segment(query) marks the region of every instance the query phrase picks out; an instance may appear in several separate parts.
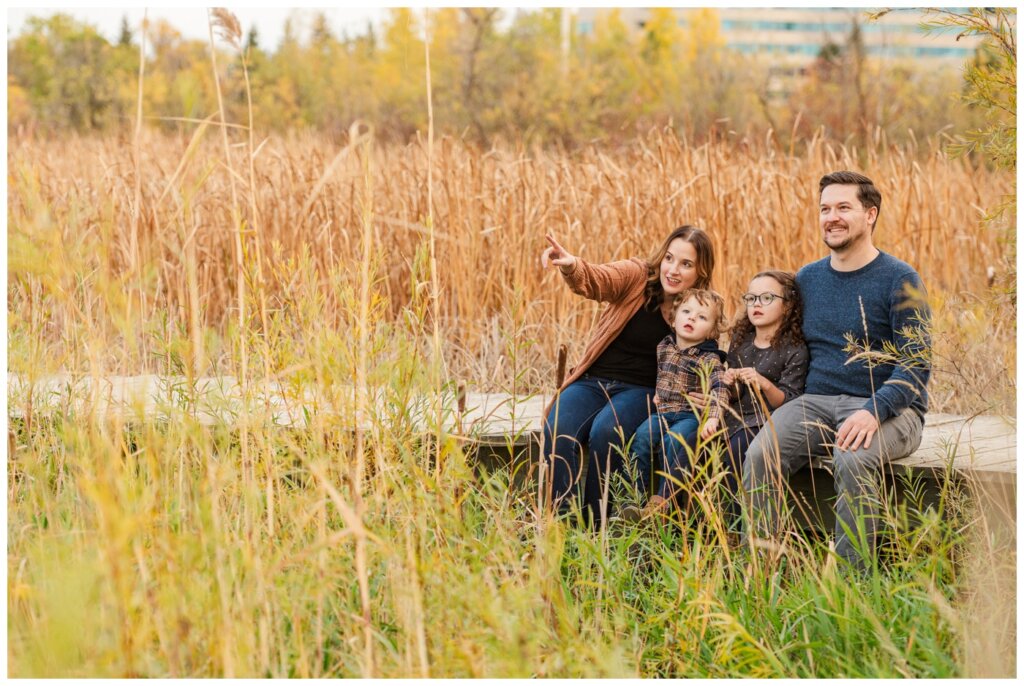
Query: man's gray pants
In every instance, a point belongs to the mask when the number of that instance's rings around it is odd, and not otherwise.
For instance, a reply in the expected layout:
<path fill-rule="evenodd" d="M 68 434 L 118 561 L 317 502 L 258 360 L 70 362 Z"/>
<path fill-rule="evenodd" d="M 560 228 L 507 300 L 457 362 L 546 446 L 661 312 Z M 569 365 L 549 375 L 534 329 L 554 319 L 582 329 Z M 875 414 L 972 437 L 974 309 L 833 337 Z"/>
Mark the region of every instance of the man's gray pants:
<path fill-rule="evenodd" d="M 833 452 L 835 433 L 848 416 L 865 407 L 866 398 L 843 395 L 834 396 L 806 394 L 798 397 L 777 409 L 750 446 L 744 459 L 743 484 L 748 497 L 749 515 L 748 525 L 762 537 L 777 534 L 789 475 L 808 464 L 812 456 L 825 456 Z M 884 464 L 911 454 L 920 445 L 924 420 L 915 410 L 908 408 L 885 421 L 874 435 L 869 449 L 862 445 L 856 451 L 834 450 L 832 467 L 837 498 L 835 536 L 837 554 L 860 569 L 865 568 L 867 560 L 861 557 L 872 553 L 877 532 L 881 495 L 881 469 Z"/>

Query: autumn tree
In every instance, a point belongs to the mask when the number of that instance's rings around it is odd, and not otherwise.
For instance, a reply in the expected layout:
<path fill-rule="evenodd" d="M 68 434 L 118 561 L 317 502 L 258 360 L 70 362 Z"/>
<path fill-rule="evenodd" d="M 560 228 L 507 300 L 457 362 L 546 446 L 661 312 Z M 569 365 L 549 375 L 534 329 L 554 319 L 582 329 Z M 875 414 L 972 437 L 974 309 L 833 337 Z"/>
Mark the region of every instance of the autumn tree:
<path fill-rule="evenodd" d="M 864 94 L 858 91 L 857 78 L 858 70 L 863 70 L 863 64 L 858 65 L 858 60 L 863 60 L 862 51 L 857 48 L 856 42 L 860 39 L 860 35 L 851 22 L 851 30 L 841 44 L 830 40 L 824 42 L 815 59 L 807 71 L 807 75 L 790 94 L 789 105 L 799 125 L 797 133 L 800 138 L 809 138 L 822 128 L 827 136 L 844 141 L 863 130 L 864 123 L 858 121 L 858 112 L 865 107 L 863 102 Z M 852 10 L 854 16 L 858 10 Z"/>
<path fill-rule="evenodd" d="M 425 50 L 419 22 L 414 11 L 408 8 L 391 8 L 382 29 L 382 44 L 374 64 L 374 83 L 379 97 L 378 120 L 382 127 L 395 133 L 403 140 L 407 140 L 418 130 L 426 130 Z"/>
<path fill-rule="evenodd" d="M 253 84 L 255 107 L 261 114 L 261 119 L 270 127 L 277 130 L 295 129 L 310 123 L 304 116 L 300 93 L 301 83 L 304 77 L 303 63 L 304 57 L 304 50 L 297 34 L 293 20 L 289 17 L 284 23 L 282 40 L 276 51 L 254 75 Z"/>
<path fill-rule="evenodd" d="M 198 120 L 208 117 L 216 108 L 216 97 L 210 71 L 209 42 L 185 39 L 180 32 L 165 20 L 157 20 L 149 25 L 146 32 L 153 56 L 151 63 L 147 65 L 144 83 L 144 110 L 147 115 L 160 119 L 167 126 L 189 129 L 194 125 L 190 123 L 175 123 L 179 118 Z"/>
<path fill-rule="evenodd" d="M 641 81 L 644 68 L 638 47 L 632 39 L 619 9 L 611 9 L 598 15 L 594 24 L 593 34 L 584 44 L 583 67 L 587 76 L 576 87 L 582 90 L 584 111 L 591 112 L 595 124 L 598 128 L 616 130 L 629 120 L 637 121 L 643 107 L 646 92 Z"/>
<path fill-rule="evenodd" d="M 963 154 L 977 152 L 998 167 L 1016 171 L 1016 11 L 1011 8 L 971 8 L 964 13 L 938 9 L 927 10 L 930 16 L 925 26 L 933 31 L 948 27 L 961 31 L 960 35 L 976 35 L 984 39 L 965 69 L 962 98 L 968 105 L 984 112 L 985 122 L 981 127 L 966 132 L 957 151 Z M 1002 232 L 1005 248 L 1003 262 L 996 295 L 1004 298 L 1012 312 L 1016 314 L 1016 194 L 1010 194 L 996 207 L 989 210 L 984 222 Z"/>
<path fill-rule="evenodd" d="M 501 68 L 497 51 L 493 49 L 497 44 L 496 24 L 501 12 L 496 8 L 462 8 L 460 30 L 456 55 L 458 62 L 456 74 L 462 113 L 466 125 L 470 126 L 477 141 L 486 142 L 490 132 L 497 124 L 501 112 L 494 107 L 494 101 L 499 96 L 489 75 Z"/>
<path fill-rule="evenodd" d="M 683 74 L 678 90 L 680 100 L 671 107 L 676 116 L 686 122 L 690 131 L 694 133 L 706 131 L 719 127 L 740 129 L 757 122 L 756 91 L 763 67 L 748 58 L 728 49 L 721 32 L 719 14 L 714 8 L 689 9 L 687 26 L 683 39 L 685 48 L 682 53 Z"/>
<path fill-rule="evenodd" d="M 15 91 L 16 98 L 26 98 L 39 119 L 49 126 L 79 130 L 102 128 L 123 118 L 126 113 L 126 103 L 119 99 L 119 84 L 134 81 L 134 74 L 126 70 L 115 49 L 92 25 L 80 22 L 65 14 L 56 14 L 48 18 L 30 18 L 23 33 L 12 41 L 8 49 L 9 83 L 13 82 L 21 91 Z"/>
<path fill-rule="evenodd" d="M 719 132 L 762 133 L 769 128 L 802 141 L 823 128 L 827 137 L 858 142 L 906 139 L 934 131 L 988 130 L 997 111 L 1007 111 L 1006 87 L 982 75 L 1004 72 L 1002 54 L 986 46 L 979 52 L 967 85 L 977 95 L 968 103 L 950 100 L 951 85 L 959 79 L 948 70 L 895 59 L 873 60 L 863 49 L 859 25 L 870 20 L 853 14 L 850 33 L 835 44 L 825 43 L 805 77 L 791 77 L 787 96 L 777 97 L 763 56 L 742 55 L 726 46 L 716 10 L 653 8 L 641 28 L 627 26 L 620 10 L 599 11 L 591 30 L 581 34 L 562 7 L 518 12 L 506 23 L 495 8 L 391 9 L 378 32 L 371 26 L 358 36 L 338 35 L 323 12 L 313 15 L 309 28 L 300 32 L 294 17 L 286 21 L 279 46 L 264 46 L 253 28 L 245 39 L 244 56 L 251 82 L 256 126 L 273 132 L 308 127 L 341 138 L 355 119 L 371 122 L 380 137 L 405 141 L 426 127 L 424 37 L 429 35 L 435 130 L 488 144 L 497 138 L 571 146 L 594 140 L 620 140 L 670 122 L 697 139 Z M 60 14 L 31 20 L 8 47 L 8 114 L 13 130 L 31 130 L 33 120 L 53 129 L 104 130 L 131 121 L 135 107 L 141 30 L 124 22 L 114 45 L 88 26 Z M 165 128 L 190 127 L 216 109 L 208 41 L 187 40 L 169 23 L 157 20 L 146 28 L 144 112 Z M 246 96 L 240 60 L 217 60 L 230 118 L 245 120 Z M 1005 159 L 1016 131 L 1004 128 L 997 140 Z"/>
<path fill-rule="evenodd" d="M 34 122 L 33 111 L 33 106 L 28 93 L 19 83 L 14 74 L 8 74 L 7 105 L 8 137 L 15 133 L 24 133 L 31 130 Z"/>
<path fill-rule="evenodd" d="M 965 69 L 962 98 L 970 107 L 983 110 L 986 121 L 985 125 L 965 133 L 965 151 L 978 151 L 997 165 L 1012 170 L 1016 170 L 1016 11 L 1011 8 L 971 8 L 965 13 L 936 9 L 926 10 L 931 17 L 924 27 L 932 31 L 947 27 L 958 29 L 961 35 L 975 35 L 984 38 Z"/>
<path fill-rule="evenodd" d="M 682 35 L 674 8 L 652 8 L 648 19 L 643 28 L 641 53 L 643 68 L 641 76 L 643 89 L 641 94 L 648 114 L 662 109 L 667 95 L 673 92 L 678 86 L 681 74 L 683 45 Z"/>

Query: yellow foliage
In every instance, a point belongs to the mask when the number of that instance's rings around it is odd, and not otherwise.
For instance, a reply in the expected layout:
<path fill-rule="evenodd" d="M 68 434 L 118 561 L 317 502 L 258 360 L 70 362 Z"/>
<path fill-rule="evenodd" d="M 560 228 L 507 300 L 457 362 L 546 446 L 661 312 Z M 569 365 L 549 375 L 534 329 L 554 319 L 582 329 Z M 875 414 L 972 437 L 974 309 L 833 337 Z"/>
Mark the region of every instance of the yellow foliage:
<path fill-rule="evenodd" d="M 16 78 L 12 75 L 8 75 L 7 106 L 8 126 L 10 130 L 16 130 L 28 125 L 33 118 L 31 104 L 27 92 L 18 83 Z"/>
<path fill-rule="evenodd" d="M 688 64 L 695 62 L 698 54 L 725 47 L 725 41 L 720 32 L 720 20 L 717 10 L 710 8 L 699 8 L 690 10 L 687 14 L 688 28 L 685 43 L 685 59 Z"/>

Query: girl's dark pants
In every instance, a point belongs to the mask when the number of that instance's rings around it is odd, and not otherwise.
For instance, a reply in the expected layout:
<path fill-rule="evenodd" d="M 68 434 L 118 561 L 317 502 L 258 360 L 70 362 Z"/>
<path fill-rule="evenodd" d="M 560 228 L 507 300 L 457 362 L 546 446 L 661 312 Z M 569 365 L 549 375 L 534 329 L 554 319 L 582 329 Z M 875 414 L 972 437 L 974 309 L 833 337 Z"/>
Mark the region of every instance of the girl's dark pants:
<path fill-rule="evenodd" d="M 727 491 L 725 502 L 728 523 L 731 529 L 738 531 L 740 526 L 739 480 L 743 472 L 743 464 L 745 455 L 749 446 L 759 431 L 759 427 L 752 428 L 740 428 L 735 430 L 729 435 L 728 452 L 725 467 L 727 473 L 724 481 Z"/>

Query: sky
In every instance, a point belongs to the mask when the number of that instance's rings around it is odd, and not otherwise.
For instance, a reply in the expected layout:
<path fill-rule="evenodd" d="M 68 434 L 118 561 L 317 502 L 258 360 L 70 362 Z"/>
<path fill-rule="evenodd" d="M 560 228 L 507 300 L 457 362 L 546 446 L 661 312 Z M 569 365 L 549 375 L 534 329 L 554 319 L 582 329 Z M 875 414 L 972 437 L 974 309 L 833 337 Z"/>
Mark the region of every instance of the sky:
<path fill-rule="evenodd" d="M 236 15 L 246 33 L 253 24 L 257 28 L 260 44 L 274 50 L 282 39 L 285 20 L 291 17 L 298 34 L 303 37 L 309 28 L 314 12 L 324 12 L 336 36 L 346 32 L 350 35 L 365 32 L 368 20 L 378 24 L 386 15 L 386 8 L 331 7 L 314 8 L 280 7 L 257 7 L 249 6 L 227 7 Z M 146 9 L 142 6 L 114 8 L 89 8 L 69 4 L 62 7 L 41 7 L 7 8 L 7 39 L 17 36 L 29 16 L 47 17 L 59 12 L 67 13 L 79 20 L 95 25 L 101 34 L 111 41 L 116 40 L 120 32 L 122 17 L 127 17 L 130 25 L 137 33 Z M 206 7 L 148 7 L 149 20 L 165 19 L 188 39 L 208 40 Z"/>

